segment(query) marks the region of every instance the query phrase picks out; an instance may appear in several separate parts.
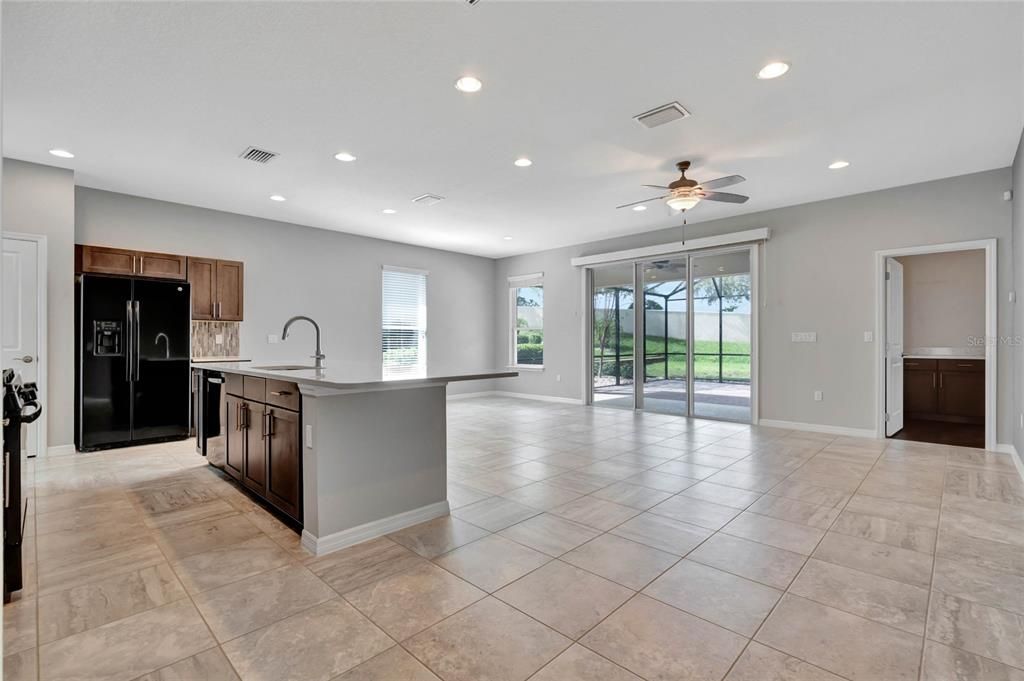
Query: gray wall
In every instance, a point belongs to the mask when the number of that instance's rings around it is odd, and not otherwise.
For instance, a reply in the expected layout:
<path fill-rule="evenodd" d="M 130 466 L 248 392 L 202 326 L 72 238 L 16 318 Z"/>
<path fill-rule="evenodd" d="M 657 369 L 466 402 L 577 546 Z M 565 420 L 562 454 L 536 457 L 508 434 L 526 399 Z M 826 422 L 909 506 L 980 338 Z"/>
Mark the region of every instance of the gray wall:
<path fill-rule="evenodd" d="M 1009 346 L 1014 359 L 1012 372 L 1014 393 L 1013 430 L 1013 443 L 1020 458 L 1024 460 L 1024 385 L 1024 312 L 1021 297 L 1024 293 L 1024 135 L 1023 133 L 1016 152 L 1012 172 L 1013 201 L 1012 206 L 1012 230 L 1014 273 L 1014 288 L 1017 293 L 1013 319 L 1013 343 Z"/>
<path fill-rule="evenodd" d="M 428 373 L 469 373 L 493 368 L 494 327 L 489 307 L 494 298 L 494 260 L 488 259 L 115 193 L 78 187 L 75 202 L 76 242 L 238 260 L 245 262 L 245 318 L 240 331 L 240 354 L 260 360 L 291 361 L 309 357 L 315 345 L 311 326 L 297 325 L 287 341 L 269 345 L 267 334 L 280 334 L 284 322 L 292 315 L 305 314 L 320 322 L 328 367 L 343 371 L 346 366 L 380 366 L 381 265 L 394 265 L 428 270 Z M 485 382 L 453 385 L 451 392 L 487 390 L 492 386 Z"/>
<path fill-rule="evenodd" d="M 898 257 L 903 266 L 904 304 L 904 345 L 905 349 L 920 348 L 944 348 L 971 349 L 970 338 L 979 338 L 985 336 L 985 297 L 986 283 L 984 250 L 971 250 Z M 982 349 L 973 347 L 972 353 Z"/>
<path fill-rule="evenodd" d="M 44 397 L 47 401 L 47 443 L 50 448 L 73 443 L 74 349 L 74 292 L 73 269 L 74 221 L 74 180 L 73 171 L 8 159 L 3 159 L 3 230 L 47 235 L 47 291 L 48 379 Z"/>
<path fill-rule="evenodd" d="M 772 237 L 764 249 L 760 330 L 760 418 L 864 429 L 874 429 L 875 379 L 875 345 L 863 341 L 863 333 L 875 328 L 875 250 L 994 237 L 998 238 L 999 334 L 1008 334 L 1012 328 L 1012 307 L 1006 300 L 1014 282 L 1011 255 L 1011 205 L 1001 197 L 1012 181 L 1008 168 L 692 225 L 687 228 L 688 238 L 766 227 L 772 229 Z M 571 257 L 664 243 L 680 239 L 680 227 L 498 260 L 494 323 L 498 331 L 495 364 L 506 364 L 509 340 L 506 277 L 526 273 L 545 272 L 545 369 L 508 381 L 501 389 L 576 399 L 582 398 L 581 273 L 569 263 Z M 1000 346 L 998 441 L 1011 442 L 1013 405 L 1010 349 Z M 819 342 L 794 344 L 789 340 L 791 331 L 817 331 Z M 814 390 L 824 391 L 824 401 L 813 401 Z"/>

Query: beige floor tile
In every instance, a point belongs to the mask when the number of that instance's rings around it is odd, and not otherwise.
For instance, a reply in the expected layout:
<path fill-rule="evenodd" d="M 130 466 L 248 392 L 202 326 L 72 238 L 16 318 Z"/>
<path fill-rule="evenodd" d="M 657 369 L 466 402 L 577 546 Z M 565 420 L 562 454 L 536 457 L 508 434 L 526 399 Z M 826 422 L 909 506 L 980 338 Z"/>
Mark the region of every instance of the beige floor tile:
<path fill-rule="evenodd" d="M 136 681 L 239 681 L 239 678 L 224 654 L 220 648 L 213 648 L 141 677 Z"/>
<path fill-rule="evenodd" d="M 951 468 L 946 472 L 945 493 L 954 495 L 1020 506 L 1024 505 L 1024 485 L 1019 476 L 1011 472 Z"/>
<path fill-rule="evenodd" d="M 336 592 L 303 567 L 291 564 L 195 595 L 194 601 L 215 636 L 222 642 L 230 640 L 338 596 Z"/>
<path fill-rule="evenodd" d="M 131 516 L 134 511 L 132 504 L 123 495 L 111 495 L 109 503 L 101 504 L 89 504 L 82 507 L 72 508 L 40 514 L 36 518 L 36 529 L 38 536 L 54 532 L 87 530 L 102 525 L 123 522 L 126 516 Z"/>
<path fill-rule="evenodd" d="M 553 557 L 557 557 L 601 534 L 598 530 L 571 521 L 561 517 L 545 513 L 531 518 L 501 531 L 500 535 Z"/>
<path fill-rule="evenodd" d="M 381 537 L 313 559 L 304 565 L 339 593 L 345 593 L 421 563 L 425 559 L 385 537 Z"/>
<path fill-rule="evenodd" d="M 575 644 L 556 658 L 532 677 L 530 681 L 642 681 L 639 677 L 607 660 L 586 648 L 582 646 Z"/>
<path fill-rule="evenodd" d="M 734 666 L 724 681 L 843 681 L 840 677 L 796 658 L 772 649 L 756 642 L 751 642 Z"/>
<path fill-rule="evenodd" d="M 905 583 L 925 587 L 930 584 L 933 559 L 931 555 L 900 548 L 830 531 L 822 541 L 813 554 L 815 558 Z"/>
<path fill-rule="evenodd" d="M 133 491 L 129 493 L 129 497 L 147 517 L 157 516 L 162 514 L 200 505 L 205 502 L 218 501 L 219 497 L 213 487 L 202 485 L 191 481 L 183 484 L 176 484 L 154 488 L 146 488 Z"/>
<path fill-rule="evenodd" d="M 786 594 L 755 637 L 757 641 L 854 681 L 917 681 L 922 644 L 920 637 L 811 601 Z"/>
<path fill-rule="evenodd" d="M 745 636 L 752 636 L 781 596 L 781 591 L 696 562 L 684 559 L 643 590 L 644 594 Z"/>
<path fill-rule="evenodd" d="M 592 496 L 626 506 L 641 510 L 646 510 L 672 496 L 669 492 L 665 492 L 623 481 L 608 486 L 593 493 Z"/>
<path fill-rule="evenodd" d="M 40 678 L 44 681 L 71 679 L 78 681 L 126 681 L 163 667 L 215 646 L 215 641 L 192 603 L 187 600 L 181 600 L 49 643 L 40 647 Z"/>
<path fill-rule="evenodd" d="M 604 534 L 565 554 L 561 559 L 566 562 L 635 590 L 641 589 L 680 559 L 675 555 L 611 534 Z"/>
<path fill-rule="evenodd" d="M 934 553 L 936 538 L 936 530 L 928 527 L 891 519 L 844 510 L 832 527 L 833 531 L 873 541 L 929 554 Z"/>
<path fill-rule="evenodd" d="M 685 555 L 712 534 L 711 530 L 650 513 L 644 513 L 631 519 L 612 530 L 612 534 L 679 556 Z"/>
<path fill-rule="evenodd" d="M 921 681 L 1024 681 L 1024 671 L 1010 667 L 989 659 L 931 641 L 926 641 L 922 669 Z"/>
<path fill-rule="evenodd" d="M 793 499 L 771 495 L 764 495 L 746 510 L 770 517 L 821 529 L 828 529 L 839 515 L 840 508 L 832 506 L 811 504 Z"/>
<path fill-rule="evenodd" d="M 432 558 L 487 535 L 487 530 L 450 516 L 442 517 L 389 534 L 388 538 L 426 558 Z"/>
<path fill-rule="evenodd" d="M 938 510 L 913 504 L 875 497 L 858 493 L 853 496 L 845 507 L 846 511 L 876 516 L 913 524 L 934 529 L 938 527 Z"/>
<path fill-rule="evenodd" d="M 538 482 L 506 492 L 501 496 L 516 502 L 542 511 L 546 511 L 579 498 L 583 495 L 565 488 Z"/>
<path fill-rule="evenodd" d="M 498 535 L 491 535 L 454 550 L 435 559 L 435 563 L 487 592 L 492 592 L 521 577 L 551 560 L 549 556 Z"/>
<path fill-rule="evenodd" d="M 113 575 L 140 569 L 165 562 L 165 556 L 153 540 L 142 540 L 138 542 L 113 549 L 103 555 L 66 564 L 51 565 L 45 562 L 38 565 L 38 590 L 40 595 L 66 590 L 81 585 L 104 579 Z"/>
<path fill-rule="evenodd" d="M 954 509 L 954 505 L 950 504 L 944 506 L 941 518 L 941 526 L 943 530 L 953 533 L 988 540 L 1015 545 L 1020 549 L 1024 549 L 1024 519 L 1016 518 L 1009 514 L 1001 518 L 991 518 L 975 513 L 973 508 L 970 513 Z M 1005 504 L 997 504 L 1001 507 L 1024 510 L 1024 506 L 1016 507 Z M 992 504 L 992 502 L 981 502 L 987 504 Z M 962 506 L 962 502 L 956 506 Z"/>
<path fill-rule="evenodd" d="M 697 525 L 713 530 L 717 530 L 723 527 L 741 512 L 737 509 L 679 494 L 651 508 L 649 512 L 693 525 Z"/>
<path fill-rule="evenodd" d="M 787 479 L 771 489 L 768 494 L 797 500 L 816 505 L 838 506 L 846 502 L 850 495 L 842 491 L 795 480 Z"/>
<path fill-rule="evenodd" d="M 504 681 L 523 681 L 568 647 L 572 641 L 493 597 L 488 597 L 414 637 L 406 643 L 406 648 L 446 681 L 480 681 L 492 679 Z"/>
<path fill-rule="evenodd" d="M 168 564 L 162 563 L 157 565 L 113 576 L 68 590 L 45 595 L 38 599 L 40 643 L 47 643 L 133 615 L 186 597 L 186 593 Z"/>
<path fill-rule="evenodd" d="M 551 510 L 551 513 L 575 522 L 604 531 L 609 530 L 641 512 L 637 509 L 607 501 L 590 496 L 586 496 Z"/>
<path fill-rule="evenodd" d="M 596 627 L 580 641 L 583 645 L 649 681 L 716 681 L 722 678 L 745 645 L 745 638 L 646 596 L 638 595 Z"/>
<path fill-rule="evenodd" d="M 170 527 L 205 520 L 211 520 L 233 515 L 237 512 L 236 508 L 220 497 L 213 500 L 154 515 L 147 515 L 143 519 L 147 526 L 154 528 Z"/>
<path fill-rule="evenodd" d="M 941 592 L 981 604 L 1000 608 L 1024 615 L 1024 577 L 967 563 L 937 557 L 935 563 L 932 588 Z"/>
<path fill-rule="evenodd" d="M 564 488 L 582 495 L 591 493 L 618 481 L 616 478 L 598 475 L 591 473 L 586 473 L 581 470 L 573 470 L 569 472 L 549 479 L 545 481 L 548 484 Z"/>
<path fill-rule="evenodd" d="M 122 518 L 116 522 L 99 525 L 90 528 L 58 531 L 38 536 L 35 540 L 37 560 L 42 564 L 52 567 L 78 565 L 108 556 L 115 552 L 136 546 L 150 540 L 150 532 L 145 525 L 134 518 Z"/>
<path fill-rule="evenodd" d="M 760 498 L 761 493 L 729 486 L 725 484 L 716 484 L 709 479 L 701 482 L 684 490 L 681 495 L 741 510 L 746 508 Z"/>
<path fill-rule="evenodd" d="M 393 646 L 394 642 L 353 608 L 339 599 L 334 599 L 231 641 L 223 646 L 223 650 L 243 681 L 326 681 L 333 678 Z"/>
<path fill-rule="evenodd" d="M 814 528 L 748 512 L 743 512 L 721 530 L 725 533 L 805 555 L 810 555 L 824 535 L 824 531 Z"/>
<path fill-rule="evenodd" d="M 944 594 L 934 592 L 929 610 L 927 635 L 929 639 L 974 653 L 1024 670 L 1024 616 Z"/>
<path fill-rule="evenodd" d="M 721 533 L 717 533 L 709 538 L 686 557 L 689 559 L 779 589 L 786 589 L 806 561 L 805 556 L 759 543 Z"/>
<path fill-rule="evenodd" d="M 503 471 L 509 472 L 536 481 L 540 481 L 568 472 L 568 468 L 558 466 L 541 461 L 531 460 L 500 469 Z"/>
<path fill-rule="evenodd" d="M 157 540 L 169 560 L 177 561 L 192 555 L 237 543 L 260 536 L 260 530 L 242 515 L 236 515 L 161 529 L 156 532 Z"/>
<path fill-rule="evenodd" d="M 441 681 L 434 674 L 400 646 L 395 646 L 351 669 L 332 681 Z"/>
<path fill-rule="evenodd" d="M 637 484 L 654 489 L 675 494 L 699 482 L 699 480 L 695 479 L 652 470 L 648 470 L 625 479 L 625 482 Z"/>
<path fill-rule="evenodd" d="M 633 591 L 563 562 L 553 561 L 497 592 L 496 597 L 522 611 L 572 639 L 577 639 L 612 612 L 633 595 Z"/>
<path fill-rule="evenodd" d="M 7 656 L 3 657 L 2 668 L 4 681 L 37 681 L 38 677 L 37 649 L 32 648 Z"/>
<path fill-rule="evenodd" d="M 536 482 L 534 480 L 508 472 L 499 470 L 468 478 L 463 481 L 465 485 L 486 492 L 493 494 L 500 494 L 509 490 Z"/>
<path fill-rule="evenodd" d="M 253 538 L 200 553 L 194 554 L 172 564 L 175 571 L 188 592 L 193 594 L 229 584 L 263 572 L 289 564 L 292 560 L 287 552 L 266 536 L 258 535 Z"/>
<path fill-rule="evenodd" d="M 1002 571 L 1024 577 L 1024 551 L 1020 546 L 954 532 L 944 527 L 940 527 L 936 550 L 936 555 L 967 563 Z"/>
<path fill-rule="evenodd" d="M 502 497 L 496 496 L 455 510 L 451 513 L 456 517 L 492 532 L 496 532 L 539 513 L 539 510 Z"/>
<path fill-rule="evenodd" d="M 653 471 L 675 475 L 698 480 L 703 480 L 713 475 L 721 470 L 725 466 L 717 467 L 703 465 L 679 459 L 676 459 L 660 465 L 654 468 Z"/>
<path fill-rule="evenodd" d="M 474 489 L 470 487 L 451 482 L 448 483 L 447 490 L 447 497 L 451 509 L 455 509 L 464 506 L 480 501 L 489 497 L 488 493 Z"/>
<path fill-rule="evenodd" d="M 398 641 L 404 640 L 469 605 L 485 596 L 484 592 L 444 570 L 430 563 L 423 563 L 344 594 L 345 599 L 377 625 Z"/>
<path fill-rule="evenodd" d="M 858 490 L 859 493 L 934 509 L 939 509 L 942 495 L 940 490 L 936 491 L 915 489 L 904 484 L 885 480 L 871 479 L 865 481 Z"/>
<path fill-rule="evenodd" d="M 923 635 L 928 604 L 928 590 L 811 558 L 790 588 L 790 593 L 884 624 L 915 634 Z"/>
<path fill-rule="evenodd" d="M 3 657 L 31 648 L 35 648 L 37 644 L 37 603 L 35 598 L 29 597 L 18 601 L 14 601 L 3 606 Z"/>

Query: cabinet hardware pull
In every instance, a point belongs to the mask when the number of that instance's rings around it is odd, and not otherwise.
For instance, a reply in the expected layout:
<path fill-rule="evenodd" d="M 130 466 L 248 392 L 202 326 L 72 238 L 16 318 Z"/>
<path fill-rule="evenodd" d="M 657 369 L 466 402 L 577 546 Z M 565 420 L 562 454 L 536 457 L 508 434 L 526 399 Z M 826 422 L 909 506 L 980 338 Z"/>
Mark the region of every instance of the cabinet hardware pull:
<path fill-rule="evenodd" d="M 136 255 L 132 255 L 132 272 L 135 273 L 136 271 L 136 261 L 137 257 Z"/>
<path fill-rule="evenodd" d="M 289 396 L 293 394 L 291 391 L 283 390 L 279 391 L 271 391 L 270 394 L 276 396 Z"/>
<path fill-rule="evenodd" d="M 933 390 L 936 386 L 936 376 L 933 372 L 932 378 Z"/>
<path fill-rule="evenodd" d="M 943 387 L 943 382 L 944 374 L 939 373 L 939 388 L 942 389 Z"/>
<path fill-rule="evenodd" d="M 261 419 L 261 438 L 266 439 L 268 435 L 267 420 L 267 413 L 264 413 Z"/>
<path fill-rule="evenodd" d="M 235 431 L 241 431 L 241 403 L 236 403 L 235 416 Z"/>
<path fill-rule="evenodd" d="M 140 256 L 139 261 L 139 272 L 142 273 L 144 269 L 144 256 Z"/>
<path fill-rule="evenodd" d="M 973 364 L 968 364 L 960 363 L 962 364 L 957 364 L 958 367 L 970 368 L 974 366 Z"/>

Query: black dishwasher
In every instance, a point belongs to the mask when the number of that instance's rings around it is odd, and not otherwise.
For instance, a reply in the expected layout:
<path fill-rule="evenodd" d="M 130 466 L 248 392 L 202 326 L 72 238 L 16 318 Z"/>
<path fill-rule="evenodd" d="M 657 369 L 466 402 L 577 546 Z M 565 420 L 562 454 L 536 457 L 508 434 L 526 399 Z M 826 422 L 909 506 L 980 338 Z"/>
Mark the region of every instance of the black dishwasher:
<path fill-rule="evenodd" d="M 224 429 L 224 376 L 222 372 L 203 369 L 199 373 L 197 416 L 197 451 L 207 457 L 208 463 L 223 470 L 224 464 L 226 433 Z"/>

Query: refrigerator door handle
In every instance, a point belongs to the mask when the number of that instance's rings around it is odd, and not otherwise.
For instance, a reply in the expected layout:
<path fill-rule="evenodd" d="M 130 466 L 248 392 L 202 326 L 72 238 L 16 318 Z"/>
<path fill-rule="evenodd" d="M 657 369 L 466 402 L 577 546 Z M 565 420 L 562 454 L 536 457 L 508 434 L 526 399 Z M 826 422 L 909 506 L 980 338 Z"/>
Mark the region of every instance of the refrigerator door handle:
<path fill-rule="evenodd" d="M 140 380 L 140 354 L 141 338 L 140 303 L 137 299 L 134 303 L 134 328 L 135 332 L 134 351 L 134 378 L 136 381 Z"/>
<path fill-rule="evenodd" d="M 126 301 L 126 321 L 127 327 L 125 337 L 125 355 L 126 361 L 125 380 L 130 382 L 133 378 L 132 374 L 133 362 L 134 330 L 132 306 L 132 300 Z"/>

